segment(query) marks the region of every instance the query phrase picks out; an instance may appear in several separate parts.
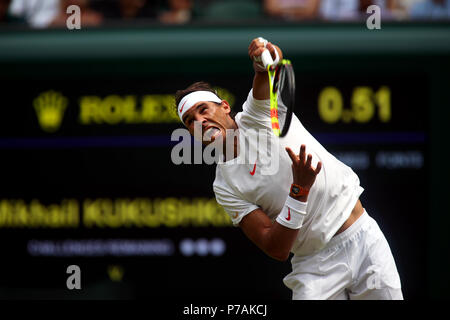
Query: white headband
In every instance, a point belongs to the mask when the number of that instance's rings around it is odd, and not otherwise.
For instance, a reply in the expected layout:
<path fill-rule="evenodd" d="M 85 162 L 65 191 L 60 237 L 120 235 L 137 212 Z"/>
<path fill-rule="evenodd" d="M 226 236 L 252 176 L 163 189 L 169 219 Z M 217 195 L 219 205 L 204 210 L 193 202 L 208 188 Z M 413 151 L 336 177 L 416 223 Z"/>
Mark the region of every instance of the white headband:
<path fill-rule="evenodd" d="M 213 93 L 209 91 L 195 91 L 185 96 L 180 102 L 177 109 L 179 117 L 183 123 L 183 115 L 189 110 L 196 104 L 201 101 L 210 101 L 218 103 L 221 103 L 222 101 L 218 96 Z"/>

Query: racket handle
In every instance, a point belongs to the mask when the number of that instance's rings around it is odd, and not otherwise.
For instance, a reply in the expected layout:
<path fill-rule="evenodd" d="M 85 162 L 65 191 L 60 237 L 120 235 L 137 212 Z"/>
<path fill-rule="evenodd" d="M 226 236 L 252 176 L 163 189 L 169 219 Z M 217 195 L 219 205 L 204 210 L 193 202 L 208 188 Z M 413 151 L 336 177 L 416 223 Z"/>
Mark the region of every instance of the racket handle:
<path fill-rule="evenodd" d="M 268 65 L 272 65 L 274 62 L 270 53 L 268 49 L 265 49 L 261 55 L 261 58 L 264 68 L 267 68 Z"/>

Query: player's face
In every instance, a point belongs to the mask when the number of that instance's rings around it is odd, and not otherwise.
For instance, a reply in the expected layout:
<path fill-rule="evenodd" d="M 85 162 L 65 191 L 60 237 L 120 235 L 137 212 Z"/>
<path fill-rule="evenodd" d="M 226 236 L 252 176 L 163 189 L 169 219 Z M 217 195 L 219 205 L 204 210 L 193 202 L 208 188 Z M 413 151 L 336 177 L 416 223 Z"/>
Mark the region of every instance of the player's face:
<path fill-rule="evenodd" d="M 188 111 L 186 113 L 183 118 L 183 122 L 191 134 L 198 139 L 195 135 L 195 122 L 199 122 L 201 125 L 202 143 L 206 145 L 211 143 L 221 135 L 224 142 L 226 137 L 226 129 L 237 129 L 234 120 L 229 116 L 231 109 L 228 103 L 224 99 L 220 105 L 213 102 L 205 101 L 201 101 L 196 104 Z"/>

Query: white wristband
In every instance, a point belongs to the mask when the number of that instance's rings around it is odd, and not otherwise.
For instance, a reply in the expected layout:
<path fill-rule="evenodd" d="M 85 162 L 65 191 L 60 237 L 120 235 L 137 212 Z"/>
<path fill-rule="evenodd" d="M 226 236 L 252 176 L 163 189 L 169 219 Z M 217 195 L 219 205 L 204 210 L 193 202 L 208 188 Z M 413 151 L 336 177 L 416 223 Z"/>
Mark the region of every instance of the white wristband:
<path fill-rule="evenodd" d="M 294 199 L 288 196 L 284 206 L 279 215 L 277 216 L 276 221 L 280 224 L 288 228 L 293 229 L 298 229 L 302 226 L 305 215 L 306 217 L 306 212 L 307 202 L 302 202 Z"/>

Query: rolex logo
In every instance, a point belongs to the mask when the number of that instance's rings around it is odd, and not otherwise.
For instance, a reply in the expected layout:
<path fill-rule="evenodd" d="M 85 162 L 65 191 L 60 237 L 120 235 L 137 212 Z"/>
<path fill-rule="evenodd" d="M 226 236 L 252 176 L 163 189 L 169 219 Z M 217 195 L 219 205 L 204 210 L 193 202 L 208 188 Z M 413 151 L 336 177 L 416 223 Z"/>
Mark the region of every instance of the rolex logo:
<path fill-rule="evenodd" d="M 64 113 L 68 103 L 68 99 L 60 93 L 52 90 L 42 93 L 34 99 L 33 103 L 37 116 L 40 125 L 42 129 L 47 132 L 54 132 L 58 130 L 61 124 Z"/>

